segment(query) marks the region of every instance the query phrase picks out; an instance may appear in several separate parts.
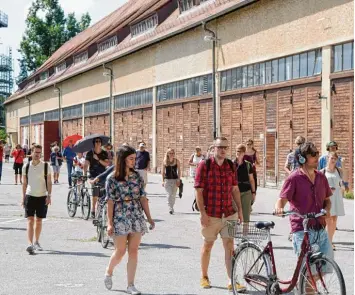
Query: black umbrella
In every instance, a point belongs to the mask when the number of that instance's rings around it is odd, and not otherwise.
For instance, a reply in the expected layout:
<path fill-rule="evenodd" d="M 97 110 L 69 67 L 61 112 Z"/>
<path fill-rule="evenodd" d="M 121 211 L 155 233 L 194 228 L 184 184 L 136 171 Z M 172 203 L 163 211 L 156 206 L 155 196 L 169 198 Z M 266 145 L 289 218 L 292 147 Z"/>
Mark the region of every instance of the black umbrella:
<path fill-rule="evenodd" d="M 76 142 L 76 143 L 73 148 L 73 152 L 79 153 L 78 152 L 82 153 L 87 152 L 93 149 L 94 147 L 94 139 L 96 138 L 100 138 L 102 142 L 102 146 L 106 145 L 109 141 L 110 138 L 108 136 L 97 134 L 94 134 L 87 136 L 80 140 Z"/>

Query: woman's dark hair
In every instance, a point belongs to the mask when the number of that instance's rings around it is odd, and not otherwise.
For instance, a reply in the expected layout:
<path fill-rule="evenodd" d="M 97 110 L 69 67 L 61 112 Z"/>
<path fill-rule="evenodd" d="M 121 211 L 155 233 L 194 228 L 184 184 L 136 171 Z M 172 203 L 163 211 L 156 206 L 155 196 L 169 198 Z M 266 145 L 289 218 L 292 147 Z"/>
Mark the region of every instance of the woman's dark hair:
<path fill-rule="evenodd" d="M 136 150 L 133 147 L 129 146 L 121 146 L 118 150 L 116 154 L 115 168 L 114 177 L 117 181 L 125 181 L 126 173 L 126 163 L 125 161 L 127 157 L 133 154 L 136 154 Z M 132 172 L 134 172 L 134 169 L 131 169 Z"/>

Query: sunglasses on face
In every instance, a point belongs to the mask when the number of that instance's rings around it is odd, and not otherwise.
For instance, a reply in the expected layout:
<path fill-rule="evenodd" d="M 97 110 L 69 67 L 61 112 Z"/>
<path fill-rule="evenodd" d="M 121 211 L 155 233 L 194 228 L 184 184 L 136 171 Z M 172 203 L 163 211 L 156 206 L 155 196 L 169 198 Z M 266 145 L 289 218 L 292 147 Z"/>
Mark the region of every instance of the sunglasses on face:
<path fill-rule="evenodd" d="M 96 140 L 95 143 L 101 143 L 101 141 L 100 140 Z"/>
<path fill-rule="evenodd" d="M 319 155 L 319 151 L 312 151 L 308 154 L 312 157 L 320 156 Z"/>

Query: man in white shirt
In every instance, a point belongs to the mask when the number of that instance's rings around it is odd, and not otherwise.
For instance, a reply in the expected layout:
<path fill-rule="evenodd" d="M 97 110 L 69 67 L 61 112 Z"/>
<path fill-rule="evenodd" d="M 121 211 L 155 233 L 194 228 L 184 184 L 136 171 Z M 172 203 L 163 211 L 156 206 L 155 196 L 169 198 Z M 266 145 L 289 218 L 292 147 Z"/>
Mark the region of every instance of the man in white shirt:
<path fill-rule="evenodd" d="M 42 219 L 46 218 L 48 207 L 51 203 L 51 198 L 52 186 L 50 166 L 46 163 L 40 160 L 42 152 L 42 146 L 38 145 L 34 145 L 31 150 L 32 161 L 26 164 L 23 168 L 23 194 L 22 205 L 25 209 L 25 216 L 28 220 L 27 225 L 27 232 L 29 245 L 26 250 L 30 254 L 34 254 L 35 250 L 41 251 L 43 250 L 39 243 L 39 240 L 42 228 Z M 33 218 L 36 214 L 36 219 Z M 35 242 L 33 243 L 34 238 L 35 238 Z"/>

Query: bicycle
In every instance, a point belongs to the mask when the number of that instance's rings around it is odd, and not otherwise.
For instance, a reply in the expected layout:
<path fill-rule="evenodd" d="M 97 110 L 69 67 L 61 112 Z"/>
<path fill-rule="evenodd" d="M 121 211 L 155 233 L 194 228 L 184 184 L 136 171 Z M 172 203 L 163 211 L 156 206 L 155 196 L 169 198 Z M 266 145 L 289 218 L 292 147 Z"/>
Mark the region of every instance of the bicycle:
<path fill-rule="evenodd" d="M 273 246 L 270 231 L 275 226 L 274 222 L 263 221 L 241 224 L 234 221 L 228 221 L 228 228 L 229 234 L 235 238 L 243 238 L 242 242 L 236 249 L 232 259 L 232 278 L 233 294 L 238 294 L 235 286 L 237 283 L 245 285 L 250 294 L 260 294 L 275 295 L 289 293 L 296 287 L 299 281 L 298 290 L 299 294 L 337 294 L 346 295 L 346 289 L 344 279 L 340 269 L 336 262 L 319 251 L 319 246 L 310 242 L 308 225 L 309 219 L 316 219 L 327 214 L 323 208 L 319 214 L 311 213 L 303 215 L 293 211 L 284 212 L 283 216 L 295 215 L 303 219 L 304 236 L 301 248 L 301 252 L 298 258 L 296 267 L 291 280 L 280 280 L 277 274 Z M 258 243 L 266 238 L 267 242 L 265 247 L 261 248 Z M 279 284 L 287 286 L 282 289 Z M 335 274 L 333 280 L 329 277 Z M 327 280 L 331 285 L 325 284 Z M 333 268 L 332 272 L 329 267 Z"/>
<path fill-rule="evenodd" d="M 78 205 L 81 207 L 82 217 L 84 220 L 88 220 L 90 215 L 91 203 L 90 197 L 89 190 L 86 185 L 86 178 L 82 176 L 73 176 L 72 178 L 74 186 L 69 190 L 67 200 L 67 207 L 68 215 L 73 218 L 76 214 Z"/>
<path fill-rule="evenodd" d="M 110 242 L 110 239 L 107 232 L 107 203 L 105 199 L 106 195 L 105 193 L 105 189 L 100 186 L 96 186 L 94 187 L 100 188 L 100 195 L 97 203 L 97 207 L 95 215 L 95 220 L 94 218 L 93 223 L 97 228 L 97 238 L 98 242 L 100 242 L 103 248 L 107 248 Z"/>

